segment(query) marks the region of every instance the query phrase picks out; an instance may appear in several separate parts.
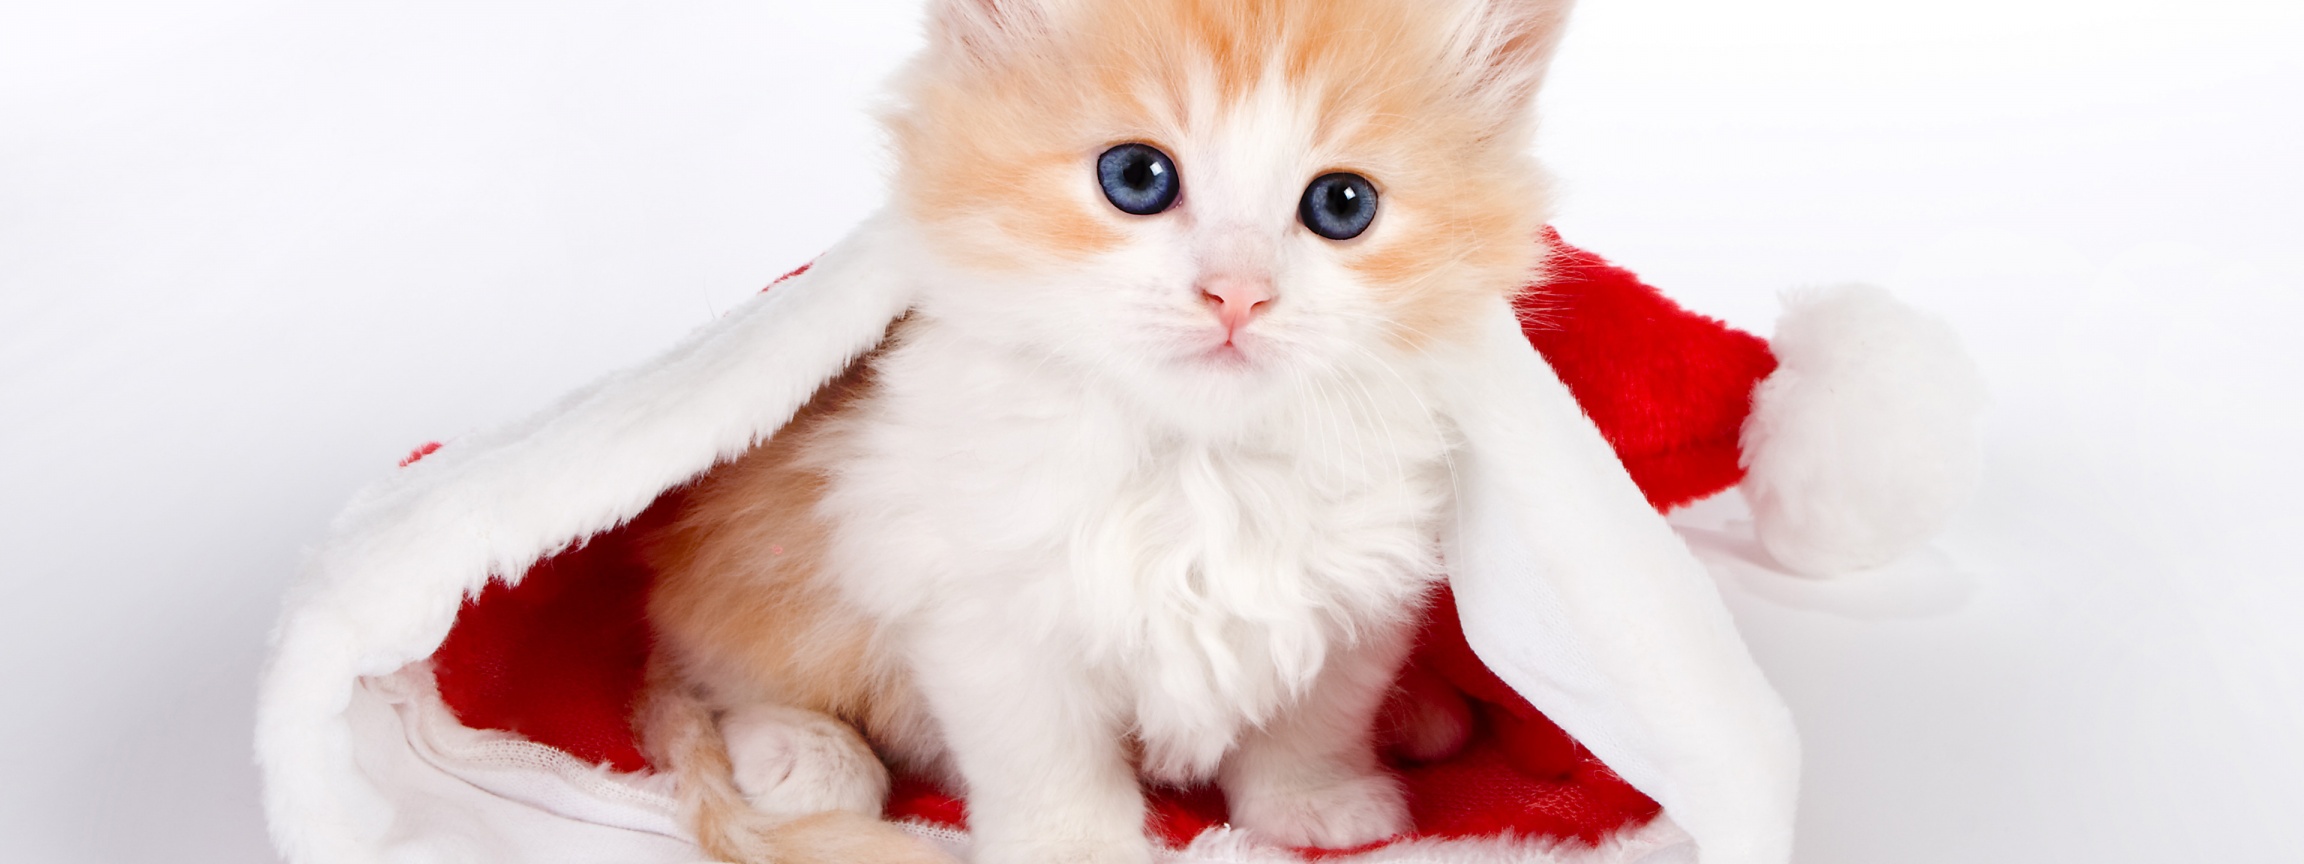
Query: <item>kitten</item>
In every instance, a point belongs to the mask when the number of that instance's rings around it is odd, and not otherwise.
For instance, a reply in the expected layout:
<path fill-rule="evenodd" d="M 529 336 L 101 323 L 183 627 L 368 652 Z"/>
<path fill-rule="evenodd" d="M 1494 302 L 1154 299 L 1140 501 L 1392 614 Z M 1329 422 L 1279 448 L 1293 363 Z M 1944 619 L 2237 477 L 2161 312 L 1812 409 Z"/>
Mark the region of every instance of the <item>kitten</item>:
<path fill-rule="evenodd" d="M 897 202 L 877 229 L 898 236 L 922 285 L 912 312 L 778 434 L 689 489 L 683 513 L 649 544 L 658 650 L 639 724 L 654 763 L 675 772 L 700 843 L 729 861 L 858 860 L 915 855 L 868 822 L 887 796 L 889 767 L 941 777 L 965 792 L 978 863 L 1149 861 L 1140 780 L 1220 783 L 1236 824 L 1276 844 L 1350 848 L 1409 828 L 1400 786 L 1378 763 L 1370 727 L 1407 651 L 1420 600 L 1439 576 L 1439 524 L 1450 517 L 1452 431 L 1422 398 L 1479 315 L 1535 276 L 1549 197 L 1528 154 L 1531 100 L 1565 12 L 1565 0 L 933 0 L 931 44 L 902 80 L 891 115 Z"/>

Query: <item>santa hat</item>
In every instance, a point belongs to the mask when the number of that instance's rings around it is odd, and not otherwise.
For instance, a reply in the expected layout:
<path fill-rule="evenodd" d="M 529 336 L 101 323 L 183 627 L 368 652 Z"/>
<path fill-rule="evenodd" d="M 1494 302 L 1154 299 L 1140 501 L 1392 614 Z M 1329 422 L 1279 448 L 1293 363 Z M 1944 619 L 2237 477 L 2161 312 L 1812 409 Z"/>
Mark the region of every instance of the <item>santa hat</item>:
<path fill-rule="evenodd" d="M 1329 857 L 1371 861 L 1692 860 L 1778 864 L 1789 858 L 1799 764 L 1789 715 L 1752 663 L 1707 576 L 1658 513 L 1743 482 L 1763 545 L 1790 567 L 1812 573 L 1881 562 L 1922 541 L 1960 497 L 1973 467 L 1973 376 L 1943 330 L 1871 289 L 1848 289 L 1797 300 L 1771 346 L 1678 306 L 1636 277 L 1546 235 L 1557 250 L 1547 280 L 1511 309 L 1498 308 L 1482 351 L 1493 372 L 1440 400 L 1466 439 L 1457 460 L 1459 529 L 1445 539 L 1451 586 L 1434 604 L 1389 716 L 1417 830 L 1410 838 Z M 664 776 L 650 773 L 627 720 L 650 640 L 642 610 L 648 580 L 627 539 L 677 506 L 681 485 L 770 435 L 823 383 L 875 343 L 911 299 L 884 225 L 869 224 L 820 260 L 651 362 L 611 376 L 521 423 L 419 450 L 398 474 L 363 492 L 337 521 L 287 601 L 262 689 L 256 740 L 273 840 L 296 863 L 430 860 L 664 862 L 696 860 Z M 1155 791 L 1155 828 L 1182 861 L 1298 860 L 1224 827 L 1222 800 L 1211 790 Z M 922 837 L 957 848 L 967 842 L 961 802 L 922 782 L 900 781 L 889 812 Z"/>

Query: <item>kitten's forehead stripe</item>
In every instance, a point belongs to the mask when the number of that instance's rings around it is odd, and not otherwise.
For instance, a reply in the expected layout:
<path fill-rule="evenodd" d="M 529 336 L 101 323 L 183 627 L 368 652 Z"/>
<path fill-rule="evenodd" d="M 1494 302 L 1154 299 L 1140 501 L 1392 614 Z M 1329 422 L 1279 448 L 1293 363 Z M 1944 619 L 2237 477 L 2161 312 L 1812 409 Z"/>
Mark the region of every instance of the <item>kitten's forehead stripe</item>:
<path fill-rule="evenodd" d="M 1485 64 L 1516 62 L 1529 52 L 1510 50 L 1540 37 L 1506 32 L 1465 34 L 1475 0 L 1078 0 L 1059 6 L 1048 33 L 1019 35 L 1014 43 L 960 57 L 952 45 L 932 52 L 912 74 L 908 105 L 890 117 L 899 157 L 898 193 L 933 241 L 958 262 L 1002 273 L 1090 262 L 1153 236 L 1174 238 L 1131 218 L 1241 222 L 1249 213 L 1202 214 L 1197 208 L 1252 200 L 1284 225 L 1304 184 L 1327 170 L 1351 170 L 1371 177 L 1384 194 L 1376 225 L 1358 242 L 1326 250 L 1380 298 L 1407 332 L 1447 331 L 1483 298 L 1526 285 L 1537 263 L 1536 229 L 1550 213 L 1542 176 L 1527 155 L 1527 109 L 1487 83 L 1515 78 Z M 1120 214 L 1096 193 L 1091 161 L 1105 148 L 1130 139 L 1150 142 L 1177 155 L 1184 193 L 1177 212 L 1153 218 Z M 1465 53 L 1475 43 L 1502 45 L 1504 52 L 1482 61 Z"/>

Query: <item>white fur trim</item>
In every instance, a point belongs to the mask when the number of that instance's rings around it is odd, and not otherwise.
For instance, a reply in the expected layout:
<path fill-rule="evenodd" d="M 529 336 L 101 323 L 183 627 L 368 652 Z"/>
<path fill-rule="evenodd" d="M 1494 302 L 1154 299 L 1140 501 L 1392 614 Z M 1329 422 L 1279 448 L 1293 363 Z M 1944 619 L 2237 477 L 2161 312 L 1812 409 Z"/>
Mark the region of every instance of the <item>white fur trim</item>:
<path fill-rule="evenodd" d="M 1784 567 L 1810 576 L 1824 576 L 1884 564 L 1924 543 L 1975 490 L 1981 459 L 1976 420 L 1986 402 L 1981 378 L 1948 327 L 1868 285 L 1789 295 L 1772 344 L 1780 368 L 1757 386 L 1742 438 L 1743 484 L 1761 544 Z"/>
<path fill-rule="evenodd" d="M 820 385 L 881 339 L 888 324 L 910 304 L 913 282 L 899 274 L 906 247 L 886 220 L 867 224 L 801 275 L 744 305 L 649 364 L 612 376 L 517 425 L 454 442 L 360 494 L 334 525 L 287 601 L 261 691 L 255 750 L 265 778 L 265 803 L 275 845 L 296 863 L 376 861 L 381 838 L 394 829 L 395 811 L 354 761 L 354 738 L 345 716 L 359 677 L 386 674 L 430 655 L 446 636 L 462 601 L 492 577 L 515 579 L 542 556 L 633 517 L 659 494 L 780 428 Z"/>
<path fill-rule="evenodd" d="M 1455 466 L 1459 514 L 1446 550 L 1466 637 L 1489 668 L 1635 786 L 1652 797 L 1693 837 L 1706 864 L 1782 864 L 1790 857 L 1799 772 L 1798 743 L 1789 712 L 1746 651 L 1709 575 L 1644 498 L 1588 416 L 1522 334 L 1510 308 L 1498 302 L 1469 368 L 1483 371 L 1459 378 L 1446 403 L 1466 440 Z"/>

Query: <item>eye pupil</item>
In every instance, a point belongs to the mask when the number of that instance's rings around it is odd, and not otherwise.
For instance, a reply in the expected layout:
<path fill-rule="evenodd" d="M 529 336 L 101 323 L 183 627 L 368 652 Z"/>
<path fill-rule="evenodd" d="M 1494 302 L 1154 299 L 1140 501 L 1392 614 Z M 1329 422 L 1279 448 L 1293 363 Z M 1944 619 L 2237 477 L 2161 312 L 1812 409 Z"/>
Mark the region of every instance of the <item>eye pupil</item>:
<path fill-rule="evenodd" d="M 1100 156 L 1098 162 L 1099 181 L 1106 196 L 1119 210 L 1135 215 L 1148 215 L 1164 211 L 1176 200 L 1180 187 L 1172 161 L 1165 153 L 1148 145 L 1133 143 L 1113 147 Z"/>
<path fill-rule="evenodd" d="M 1148 188 L 1161 172 L 1158 165 L 1146 160 L 1137 159 L 1130 162 L 1122 173 L 1123 180 L 1130 188 L 1140 190 Z"/>
<path fill-rule="evenodd" d="M 1346 240 L 1357 236 L 1366 230 L 1376 214 L 1377 198 L 1373 184 L 1361 175 L 1339 172 L 1321 176 L 1308 185 L 1300 206 L 1300 220 L 1315 233 L 1332 240 Z"/>

